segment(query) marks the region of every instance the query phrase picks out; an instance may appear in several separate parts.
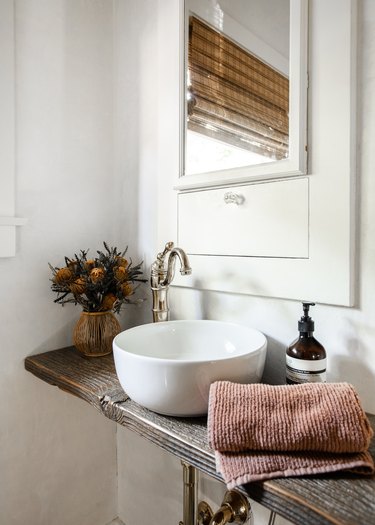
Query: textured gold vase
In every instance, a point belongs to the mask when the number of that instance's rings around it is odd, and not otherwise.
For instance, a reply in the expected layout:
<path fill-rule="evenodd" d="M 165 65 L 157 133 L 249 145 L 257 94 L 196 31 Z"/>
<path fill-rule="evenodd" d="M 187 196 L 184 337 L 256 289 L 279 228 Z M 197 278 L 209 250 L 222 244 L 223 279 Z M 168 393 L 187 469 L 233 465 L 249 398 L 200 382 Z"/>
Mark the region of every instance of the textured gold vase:
<path fill-rule="evenodd" d="M 73 332 L 73 339 L 74 345 L 81 354 L 87 357 L 97 357 L 106 355 L 112 353 L 112 343 L 113 339 L 121 330 L 120 324 L 112 312 L 82 312 Z"/>

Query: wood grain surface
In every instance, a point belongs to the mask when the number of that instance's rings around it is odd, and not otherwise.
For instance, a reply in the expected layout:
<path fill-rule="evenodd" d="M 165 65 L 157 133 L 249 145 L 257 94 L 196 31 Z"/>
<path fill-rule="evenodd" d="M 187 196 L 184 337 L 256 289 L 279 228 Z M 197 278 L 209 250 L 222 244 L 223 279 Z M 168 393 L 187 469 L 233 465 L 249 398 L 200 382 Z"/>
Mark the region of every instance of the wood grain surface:
<path fill-rule="evenodd" d="M 126 427 L 209 475 L 222 481 L 221 476 L 216 472 L 214 453 L 208 446 L 206 418 L 181 418 L 167 417 L 151 412 L 131 400 L 122 389 L 117 378 L 112 355 L 98 358 L 82 358 L 73 346 L 67 348 L 27 357 L 25 361 L 25 368 L 44 381 L 77 396 L 89 403 L 108 418 Z M 245 485 L 242 490 L 251 498 L 288 519 L 293 523 L 303 525 L 368 525 L 375 524 L 375 477 L 368 478 L 347 474 L 333 474 L 321 476 L 278 479 Z M 370 450 L 375 458 L 375 440 L 373 439 Z M 375 428 L 375 416 L 369 416 L 373 428 Z"/>

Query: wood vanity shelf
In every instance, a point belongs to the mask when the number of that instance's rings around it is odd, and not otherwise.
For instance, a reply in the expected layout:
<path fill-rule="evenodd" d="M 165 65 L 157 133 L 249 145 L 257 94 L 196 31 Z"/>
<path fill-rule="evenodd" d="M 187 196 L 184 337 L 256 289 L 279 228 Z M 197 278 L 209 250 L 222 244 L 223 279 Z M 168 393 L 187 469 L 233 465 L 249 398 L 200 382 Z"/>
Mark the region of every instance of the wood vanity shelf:
<path fill-rule="evenodd" d="M 207 474 L 221 481 L 221 476 L 216 473 L 214 455 L 207 443 L 206 418 L 197 418 L 187 419 L 162 416 L 145 409 L 131 400 L 123 391 L 117 379 L 112 355 L 93 359 L 83 359 L 73 347 L 69 347 L 28 357 L 25 361 L 25 368 L 39 378 L 85 400 L 107 417 L 128 428 Z M 321 476 L 277 479 L 249 484 L 243 487 L 248 496 L 294 523 L 302 525 L 367 525 L 375 523 L 375 479 L 350 475 L 337 474 Z M 371 444 L 371 453 L 375 457 L 375 439 Z M 375 416 L 369 416 L 373 429 L 375 426 Z"/>

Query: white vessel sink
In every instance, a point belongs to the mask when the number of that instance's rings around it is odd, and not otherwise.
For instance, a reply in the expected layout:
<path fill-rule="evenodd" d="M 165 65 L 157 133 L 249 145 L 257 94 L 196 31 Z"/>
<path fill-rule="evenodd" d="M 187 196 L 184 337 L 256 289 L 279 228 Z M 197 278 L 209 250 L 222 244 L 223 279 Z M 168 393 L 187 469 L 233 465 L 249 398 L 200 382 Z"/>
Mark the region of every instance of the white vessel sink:
<path fill-rule="evenodd" d="M 117 374 L 122 387 L 131 399 L 149 409 L 162 414 L 176 416 L 195 416 L 207 414 L 209 389 L 211 383 L 217 380 L 228 380 L 240 383 L 250 383 L 259 382 L 262 376 L 266 353 L 267 342 L 265 336 L 259 331 L 243 326 L 225 322 L 202 320 L 181 320 L 142 325 L 124 331 L 117 335 L 113 342 L 114 357 Z"/>

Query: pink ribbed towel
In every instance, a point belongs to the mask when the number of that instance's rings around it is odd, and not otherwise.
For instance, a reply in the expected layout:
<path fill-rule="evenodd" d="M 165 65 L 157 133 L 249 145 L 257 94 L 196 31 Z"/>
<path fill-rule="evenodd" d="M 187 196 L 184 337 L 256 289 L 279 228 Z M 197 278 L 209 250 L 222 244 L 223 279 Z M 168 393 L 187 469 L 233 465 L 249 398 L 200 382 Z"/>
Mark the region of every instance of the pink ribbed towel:
<path fill-rule="evenodd" d="M 374 463 L 367 449 L 373 433 L 354 388 L 346 383 L 319 383 L 288 386 L 284 385 L 278 386 L 259 384 L 243 385 L 221 381 L 211 384 L 208 420 L 208 434 L 210 446 L 216 451 L 217 470 L 221 473 L 229 488 L 252 481 L 267 479 L 275 477 L 304 475 L 331 472 L 341 470 L 348 470 L 370 474 L 374 473 Z"/>

